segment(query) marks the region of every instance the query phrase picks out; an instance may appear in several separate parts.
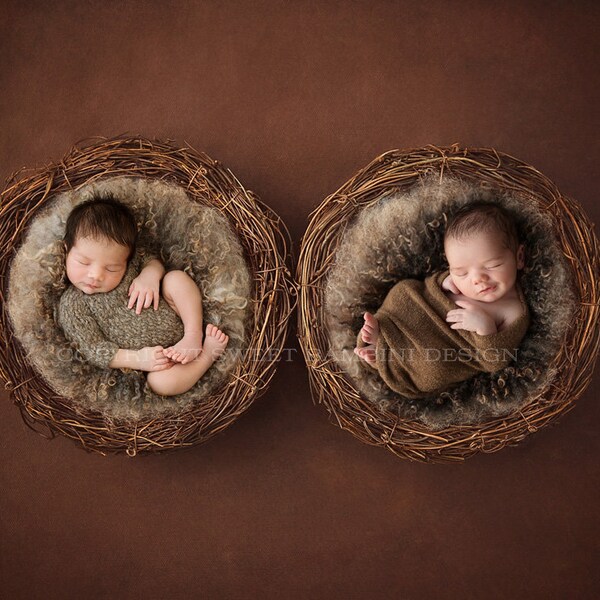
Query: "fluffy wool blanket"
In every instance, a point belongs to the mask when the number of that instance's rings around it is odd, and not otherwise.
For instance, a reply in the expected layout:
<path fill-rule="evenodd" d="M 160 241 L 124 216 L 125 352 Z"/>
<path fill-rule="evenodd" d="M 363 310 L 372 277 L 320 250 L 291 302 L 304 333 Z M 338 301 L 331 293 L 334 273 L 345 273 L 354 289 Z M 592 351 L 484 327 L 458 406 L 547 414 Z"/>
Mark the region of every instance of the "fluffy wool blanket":
<path fill-rule="evenodd" d="M 557 228 L 548 215 L 538 209 L 535 198 L 472 181 L 459 180 L 436 172 L 416 183 L 405 192 L 393 188 L 359 212 L 340 240 L 334 264 L 329 271 L 325 292 L 325 314 L 331 356 L 352 381 L 360 393 L 378 409 L 395 411 L 401 419 L 418 420 L 432 430 L 438 430 L 450 425 L 475 425 L 518 410 L 556 377 L 555 359 L 576 312 L 578 298 L 570 266 L 557 241 Z M 480 372 L 467 380 L 424 398 L 414 399 L 395 392 L 353 352 L 365 311 L 376 312 L 390 290 L 397 282 L 408 278 L 424 280 L 428 275 L 448 268 L 443 249 L 443 237 L 448 216 L 462 206 L 478 200 L 498 202 L 516 219 L 520 239 L 525 243 L 525 266 L 519 279 L 530 313 L 530 326 L 519 348 L 517 360 L 493 373 Z"/>
<path fill-rule="evenodd" d="M 98 180 L 57 196 L 33 221 L 24 242 L 12 262 L 9 283 L 8 308 L 14 331 L 35 368 L 56 393 L 72 400 L 74 407 L 101 412 L 106 419 L 133 420 L 176 414 L 189 409 L 198 403 L 225 379 L 233 367 L 243 360 L 250 314 L 250 275 L 239 240 L 226 219 L 218 210 L 191 201 L 182 187 L 157 180 L 117 177 Z M 166 398 L 153 393 L 147 384 L 145 372 L 120 369 L 102 369 L 89 363 L 76 344 L 69 341 L 57 322 L 57 305 L 67 285 L 64 270 L 64 249 L 62 241 L 68 216 L 74 206 L 96 195 L 110 194 L 130 207 L 137 221 L 140 249 L 147 249 L 160 258 L 168 270 L 181 269 L 191 276 L 202 291 L 204 319 L 224 330 L 230 337 L 228 348 L 219 361 L 186 393 Z"/>
<path fill-rule="evenodd" d="M 380 325 L 375 364 L 377 372 L 391 390 L 408 398 L 422 398 L 442 392 L 451 385 L 466 380 L 480 372 L 495 372 L 509 365 L 518 354 L 518 347 L 529 325 L 528 309 L 521 293 L 524 313 L 507 328 L 494 334 L 480 335 L 467 330 L 451 329 L 445 318 L 448 311 L 456 307 L 441 287 L 449 272 L 444 270 L 423 280 L 405 279 L 394 286 L 375 315 Z M 359 333 L 359 346 L 364 345 Z"/>

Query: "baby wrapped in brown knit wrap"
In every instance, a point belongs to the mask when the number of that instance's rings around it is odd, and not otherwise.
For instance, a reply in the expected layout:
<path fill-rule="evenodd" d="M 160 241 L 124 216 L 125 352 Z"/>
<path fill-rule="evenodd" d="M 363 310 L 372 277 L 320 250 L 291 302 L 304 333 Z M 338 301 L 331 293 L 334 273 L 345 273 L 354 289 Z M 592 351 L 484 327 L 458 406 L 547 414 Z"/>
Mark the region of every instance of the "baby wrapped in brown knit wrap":
<path fill-rule="evenodd" d="M 441 392 L 453 384 L 463 381 L 480 372 L 494 372 L 506 366 L 517 357 L 519 345 L 529 327 L 529 312 L 521 291 L 519 295 L 523 309 L 522 314 L 505 329 L 494 334 L 479 335 L 475 332 L 459 329 L 451 329 L 446 320 L 447 313 L 457 307 L 442 288 L 442 283 L 448 276 L 448 270 L 430 276 L 423 281 L 412 279 L 402 280 L 391 289 L 375 316 L 379 324 L 379 337 L 376 350 L 376 360 L 373 366 L 389 388 L 408 398 L 422 398 Z M 365 344 L 359 333 L 358 346 L 363 348 Z"/>

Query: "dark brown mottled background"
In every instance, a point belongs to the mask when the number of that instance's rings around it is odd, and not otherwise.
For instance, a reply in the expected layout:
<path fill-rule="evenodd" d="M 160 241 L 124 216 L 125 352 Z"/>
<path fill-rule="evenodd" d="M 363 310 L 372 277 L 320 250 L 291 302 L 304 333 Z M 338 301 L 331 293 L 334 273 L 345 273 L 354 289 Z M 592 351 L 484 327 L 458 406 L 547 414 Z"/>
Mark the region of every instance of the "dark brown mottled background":
<path fill-rule="evenodd" d="M 365 446 L 329 423 L 325 410 L 311 403 L 306 371 L 297 349 L 293 362 L 283 362 L 267 394 L 226 432 L 205 446 L 169 455 L 137 459 L 88 455 L 63 437 L 50 442 L 28 430 L 3 391 L 1 399 L 0 596 L 9 599 L 188 599 L 558 598 L 598 598 L 599 372 L 577 406 L 556 426 L 538 433 L 517 448 L 475 457 L 463 464 L 430 466 L 403 461 L 380 449 Z M 584 206 L 593 222 L 600 222 L 598 201 L 599 5 L 594 2 L 329 2 L 137 1 L 5 2 L 0 7 L 0 177 L 20 168 L 58 160 L 75 141 L 88 136 L 128 133 L 185 142 L 219 159 L 286 220 L 297 246 L 311 211 L 325 197 L 378 154 L 392 148 L 452 144 L 495 147 L 534 165 Z"/>

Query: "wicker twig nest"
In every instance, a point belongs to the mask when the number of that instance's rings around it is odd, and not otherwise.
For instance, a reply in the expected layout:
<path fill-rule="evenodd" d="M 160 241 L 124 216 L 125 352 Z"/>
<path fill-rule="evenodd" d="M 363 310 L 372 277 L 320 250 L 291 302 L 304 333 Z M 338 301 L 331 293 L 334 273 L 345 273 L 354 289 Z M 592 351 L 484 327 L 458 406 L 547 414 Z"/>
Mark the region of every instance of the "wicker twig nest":
<path fill-rule="evenodd" d="M 516 443 L 569 410 L 590 382 L 600 338 L 598 306 L 600 262 L 598 242 L 591 224 L 577 203 L 561 195 L 554 184 L 532 167 L 506 155 L 487 149 L 468 150 L 454 146 L 446 148 L 431 147 L 406 151 L 390 151 L 377 158 L 329 197 L 314 212 L 302 242 L 297 276 L 300 287 L 299 312 L 299 338 L 309 370 L 314 401 L 324 404 L 336 424 L 367 443 L 386 447 L 400 457 L 416 460 L 441 462 L 460 461 L 477 452 L 492 452 Z M 436 428 L 399 410 L 390 402 L 375 402 L 343 367 L 330 328 L 331 314 L 327 312 L 327 287 L 331 280 L 340 282 L 337 262 L 346 235 L 353 230 L 355 223 L 385 199 L 395 195 L 410 195 L 416 188 L 435 179 L 441 181 L 450 180 L 496 190 L 522 203 L 524 213 L 538 211 L 542 220 L 551 224 L 559 252 L 575 288 L 574 316 L 565 326 L 556 355 L 548 363 L 548 376 L 536 379 L 540 385 L 506 414 Z M 440 239 L 439 230 L 430 239 Z M 345 247 L 345 259 L 351 256 Z"/>
<path fill-rule="evenodd" d="M 205 441 L 232 423 L 268 386 L 286 337 L 288 321 L 293 307 L 294 288 L 287 265 L 289 234 L 277 215 L 244 188 L 231 172 L 216 161 L 190 147 L 178 148 L 171 144 L 139 138 L 117 138 L 74 147 L 61 162 L 36 170 L 17 173 L 7 180 L 0 209 L 2 317 L 0 372 L 26 423 L 39 432 L 52 436 L 57 432 L 78 441 L 87 449 L 103 453 L 126 452 L 131 455 L 161 451 L 194 445 Z M 238 239 L 250 276 L 249 316 L 246 321 L 245 345 L 238 350 L 224 381 L 216 379 L 207 396 L 165 409 L 124 416 L 109 410 L 94 410 L 82 397 L 61 397 L 31 364 L 12 327 L 8 310 L 10 290 L 8 276 L 11 264 L 33 221 L 66 203 L 53 200 L 73 195 L 72 191 L 104 187 L 149 192 L 171 187 L 183 197 L 177 205 L 182 215 L 207 214 L 208 222 L 217 225 L 222 214 Z M 218 210 L 215 216 L 193 210 L 193 205 Z M 163 214 L 169 215 L 168 205 L 163 205 Z"/>

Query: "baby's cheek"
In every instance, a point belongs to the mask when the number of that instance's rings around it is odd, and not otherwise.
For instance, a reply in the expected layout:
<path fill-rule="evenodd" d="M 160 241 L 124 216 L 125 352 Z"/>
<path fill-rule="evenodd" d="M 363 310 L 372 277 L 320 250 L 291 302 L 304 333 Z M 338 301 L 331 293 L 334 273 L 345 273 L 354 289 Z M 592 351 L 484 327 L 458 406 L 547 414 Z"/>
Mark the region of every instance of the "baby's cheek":
<path fill-rule="evenodd" d="M 77 277 L 76 270 L 71 266 L 67 263 L 65 271 L 66 273 L 67 278 L 72 284 Z"/>
<path fill-rule="evenodd" d="M 458 278 L 453 278 L 452 280 L 454 284 L 459 290 L 462 293 L 465 286 L 463 284 Z"/>

